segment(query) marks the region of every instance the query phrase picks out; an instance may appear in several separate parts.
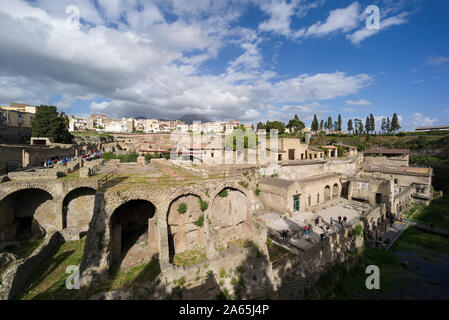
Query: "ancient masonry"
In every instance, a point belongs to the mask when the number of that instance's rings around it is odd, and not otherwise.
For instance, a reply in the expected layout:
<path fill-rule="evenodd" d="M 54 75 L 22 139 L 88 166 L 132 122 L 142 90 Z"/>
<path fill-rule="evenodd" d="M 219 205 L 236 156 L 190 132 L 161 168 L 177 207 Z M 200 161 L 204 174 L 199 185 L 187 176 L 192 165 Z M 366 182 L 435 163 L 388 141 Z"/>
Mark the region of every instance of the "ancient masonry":
<path fill-rule="evenodd" d="M 366 155 L 355 155 L 345 158 L 294 160 L 280 161 L 274 165 L 241 165 L 219 166 L 192 165 L 187 162 L 174 163 L 163 159 L 127 164 L 111 161 L 105 164 L 100 160 L 72 162 L 70 167 L 12 173 L 1 178 L 0 189 L 0 245 L 1 295 L 4 300 L 17 296 L 41 262 L 47 258 L 58 243 L 87 236 L 81 266 L 81 285 L 86 286 L 104 280 L 113 266 L 128 268 L 158 258 L 161 272 L 156 281 L 142 284 L 135 290 L 123 292 L 105 292 L 94 297 L 108 299 L 131 298 L 188 298 L 215 299 L 220 292 L 226 292 L 233 298 L 301 298 L 319 277 L 337 263 L 345 262 L 362 248 L 364 241 L 371 245 L 407 207 L 416 202 L 427 204 L 432 197 L 430 192 L 432 169 L 408 167 L 408 156 L 370 157 Z M 19 245 L 19 240 L 26 236 L 45 239 L 31 256 L 18 261 L 7 249 Z M 203 257 L 201 262 L 183 267 L 174 264 L 177 257 L 199 251 Z M 349 218 L 345 228 L 332 223 L 339 215 Z M 275 259 L 269 254 L 273 244 L 285 251 Z M 311 226 L 309 236 L 304 235 L 304 226 Z M 329 224 L 328 237 L 321 238 Z M 289 231 L 286 239 L 282 236 L 285 230 Z"/>

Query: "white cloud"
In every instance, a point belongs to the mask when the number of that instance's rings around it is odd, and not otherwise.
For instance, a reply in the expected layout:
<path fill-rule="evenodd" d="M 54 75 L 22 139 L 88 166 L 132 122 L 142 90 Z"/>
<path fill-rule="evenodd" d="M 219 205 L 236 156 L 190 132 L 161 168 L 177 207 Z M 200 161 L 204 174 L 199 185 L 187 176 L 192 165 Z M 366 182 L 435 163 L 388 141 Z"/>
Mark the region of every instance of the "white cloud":
<path fill-rule="evenodd" d="M 427 64 L 432 65 L 439 65 L 444 64 L 448 62 L 449 62 L 449 57 L 441 56 L 437 56 L 439 57 L 429 57 L 427 60 Z"/>
<path fill-rule="evenodd" d="M 346 103 L 350 105 L 365 106 L 371 105 L 371 102 L 370 102 L 366 100 L 362 99 L 357 101 L 350 100 L 346 100 Z"/>
<path fill-rule="evenodd" d="M 406 23 L 407 21 L 406 17 L 410 14 L 406 12 L 402 13 L 385 19 L 381 14 L 380 21 L 380 29 L 369 29 L 363 24 L 362 28 L 352 34 L 348 34 L 346 37 L 355 45 L 359 45 L 362 41 L 378 33 L 387 29 L 392 26 L 396 25 L 400 25 Z"/>
<path fill-rule="evenodd" d="M 425 117 L 423 114 L 419 113 L 414 113 L 411 118 L 411 125 L 413 125 L 415 127 L 426 126 L 430 126 L 435 125 L 438 121 L 438 119 L 434 118 L 432 119 L 428 117 Z"/>
<path fill-rule="evenodd" d="M 358 2 L 355 2 L 345 8 L 342 8 L 331 11 L 328 16 L 326 21 L 323 23 L 319 21 L 306 29 L 303 29 L 302 36 L 300 30 L 297 34 L 297 36 L 310 37 L 320 37 L 325 36 L 331 33 L 339 31 L 345 33 L 357 27 L 359 23 L 360 19 L 360 6 Z"/>
<path fill-rule="evenodd" d="M 413 83 L 411 84 L 419 84 L 424 82 L 424 80 L 416 80 L 411 82 Z"/>
<path fill-rule="evenodd" d="M 262 22 L 258 27 L 260 31 L 274 32 L 285 36 L 289 36 L 291 32 L 290 28 L 291 18 L 295 13 L 295 10 L 300 1 L 296 0 L 293 0 L 288 3 L 285 0 L 277 1 L 269 0 L 271 1 L 263 2 L 260 5 L 261 10 L 270 15 L 270 18 L 266 21 Z"/>
<path fill-rule="evenodd" d="M 159 6 L 145 4 L 143 10 L 138 10 L 127 1 L 123 1 L 101 2 L 102 10 L 98 11 L 87 1 L 38 1 L 33 5 L 17 0 L 0 3 L 0 104 L 15 101 L 36 104 L 46 103 L 57 93 L 62 95 L 57 107 L 68 108 L 77 100 L 87 101 L 92 111 L 99 111 L 115 117 L 144 115 L 165 118 L 176 118 L 188 113 L 201 113 L 212 118 L 237 118 L 248 120 L 259 118 L 276 112 L 275 104 L 296 105 L 294 112 L 303 112 L 306 117 L 310 117 L 311 103 L 315 102 L 314 113 L 326 108 L 317 102 L 357 93 L 365 87 L 372 84 L 372 77 L 367 74 L 349 74 L 340 71 L 314 74 L 295 74 L 288 78 L 279 79 L 273 71 L 264 69 L 262 55 L 258 46 L 260 41 L 256 30 L 231 26 L 231 22 L 239 17 L 240 11 L 228 6 L 226 2 L 198 1 L 158 1 Z M 221 48 L 231 43 L 242 50 L 241 54 L 227 63 L 223 72 L 211 73 L 201 67 L 204 62 L 217 56 Z M 65 25 L 65 10 L 61 3 L 73 3 L 81 6 L 81 17 L 94 25 L 85 25 L 79 30 L 67 29 Z M 161 13 L 162 7 L 181 16 L 172 22 L 166 21 Z M 117 28 L 109 27 L 110 22 L 117 23 Z M 127 23 L 121 21 L 123 16 L 127 17 Z"/>

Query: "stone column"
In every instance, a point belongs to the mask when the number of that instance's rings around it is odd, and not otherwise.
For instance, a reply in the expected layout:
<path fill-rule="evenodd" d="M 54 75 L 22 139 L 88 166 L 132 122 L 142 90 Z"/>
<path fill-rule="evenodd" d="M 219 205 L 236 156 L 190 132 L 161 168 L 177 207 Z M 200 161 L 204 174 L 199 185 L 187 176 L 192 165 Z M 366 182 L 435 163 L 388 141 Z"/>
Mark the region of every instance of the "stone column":
<path fill-rule="evenodd" d="M 158 239 L 158 227 L 157 216 L 155 215 L 150 219 L 148 221 L 148 243 L 150 251 L 151 252 L 158 252 L 160 251 Z"/>
<path fill-rule="evenodd" d="M 169 256 L 168 230 L 166 215 L 167 215 L 168 206 L 163 206 L 162 208 L 156 209 L 156 214 L 155 214 L 157 221 L 157 238 L 159 250 L 159 259 L 162 270 L 165 265 L 170 265 Z"/>

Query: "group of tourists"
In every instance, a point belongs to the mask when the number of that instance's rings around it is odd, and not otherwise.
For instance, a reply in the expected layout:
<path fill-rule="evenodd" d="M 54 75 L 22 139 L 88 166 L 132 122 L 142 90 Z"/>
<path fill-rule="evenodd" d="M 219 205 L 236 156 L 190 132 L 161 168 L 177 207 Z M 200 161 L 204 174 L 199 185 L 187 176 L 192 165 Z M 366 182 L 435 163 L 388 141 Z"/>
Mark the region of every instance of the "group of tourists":
<path fill-rule="evenodd" d="M 63 165 L 74 160 L 78 158 L 79 157 L 69 157 L 63 158 L 59 157 L 55 157 L 44 162 L 42 166 L 50 168 L 53 167 L 58 164 L 62 164 Z M 101 158 L 103 155 L 102 153 L 96 150 L 90 150 L 80 156 L 84 159 L 88 160 Z"/>
<path fill-rule="evenodd" d="M 44 162 L 44 167 L 52 167 L 58 164 L 65 164 L 73 160 L 73 158 L 62 158 L 57 157 L 53 158 Z"/>

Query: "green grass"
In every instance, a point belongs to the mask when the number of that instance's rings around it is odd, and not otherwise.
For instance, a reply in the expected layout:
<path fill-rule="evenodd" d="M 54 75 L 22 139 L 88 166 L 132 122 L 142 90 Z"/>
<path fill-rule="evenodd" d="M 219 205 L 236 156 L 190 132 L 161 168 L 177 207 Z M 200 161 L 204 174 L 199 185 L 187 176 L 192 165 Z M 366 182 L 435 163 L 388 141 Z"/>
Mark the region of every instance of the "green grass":
<path fill-rule="evenodd" d="M 403 212 L 402 214 L 406 216 L 407 219 L 410 219 L 412 215 L 416 212 L 417 212 L 418 209 L 422 209 L 423 207 L 423 206 L 418 204 L 414 204 L 411 208 Z"/>
<path fill-rule="evenodd" d="M 14 254 L 19 258 L 17 259 L 23 259 L 29 257 L 35 250 L 37 248 L 44 242 L 44 238 L 41 238 L 43 239 L 32 241 L 20 241 L 20 246 L 9 251 Z"/>
<path fill-rule="evenodd" d="M 24 291 L 26 293 L 20 298 L 25 300 L 32 299 L 71 299 L 76 292 L 76 290 L 67 290 L 65 286 L 65 280 L 70 275 L 65 273 L 67 266 L 72 265 L 79 266 L 81 262 L 85 241 L 85 237 L 77 241 L 69 241 L 60 246 L 58 250 L 51 259 L 49 259 L 42 264 Z"/>
<path fill-rule="evenodd" d="M 411 251 L 415 252 L 423 259 L 429 261 L 439 261 L 438 258 L 441 253 L 449 252 L 449 239 L 429 232 L 424 232 L 412 227 L 410 227 L 402 234 L 400 240 L 393 244 L 391 249 L 395 251 Z"/>
<path fill-rule="evenodd" d="M 396 275 L 399 272 L 406 272 L 401 266 L 398 257 L 391 251 L 377 249 L 365 248 L 362 256 L 354 268 L 348 271 L 344 265 L 339 264 L 335 265 L 326 273 L 322 276 L 312 291 L 308 293 L 307 298 L 312 299 L 316 298 L 316 292 L 320 293 L 319 297 L 326 299 L 381 299 L 383 294 L 394 288 L 397 280 Z M 370 290 L 366 289 L 365 282 L 368 275 L 364 272 L 368 265 L 375 265 L 379 267 L 380 271 L 380 290 Z"/>
<path fill-rule="evenodd" d="M 403 266 L 400 261 L 399 257 L 396 253 L 399 251 L 406 251 L 417 255 L 421 258 L 430 262 L 439 263 L 439 258 L 440 254 L 449 252 L 449 239 L 438 235 L 421 231 L 412 227 L 406 230 L 398 241 L 388 250 L 365 248 L 362 255 L 354 268 L 348 272 L 343 265 L 334 265 L 331 270 L 322 276 L 316 285 L 313 293 L 320 292 L 319 298 L 332 299 L 385 299 L 391 291 L 401 287 L 402 284 L 416 281 L 420 278 L 418 272 L 412 271 Z M 380 273 L 380 290 L 368 290 L 365 286 L 365 282 L 368 275 L 364 272 L 368 265 L 375 265 L 379 267 Z M 308 298 L 316 298 L 317 295 L 310 294 Z M 340 280 L 335 282 L 335 278 Z"/>
<path fill-rule="evenodd" d="M 177 254 L 175 254 L 173 260 L 173 264 L 180 266 L 185 266 L 185 267 L 189 266 L 194 265 L 202 261 L 206 260 L 207 256 L 206 255 L 206 250 L 202 248 L 197 248 L 195 249 L 190 250 Z"/>
<path fill-rule="evenodd" d="M 67 266 L 72 265 L 79 266 L 81 262 L 85 243 L 85 237 L 77 241 L 69 241 L 60 246 L 52 258 L 45 262 L 30 281 L 20 298 L 25 300 L 34 299 L 38 300 L 59 299 L 87 299 L 93 295 L 101 292 L 113 290 L 122 290 L 137 284 L 153 282 L 161 272 L 158 259 L 155 255 L 150 262 L 141 264 L 126 270 L 121 270 L 117 267 L 112 269 L 107 280 L 100 283 L 96 283 L 91 286 L 82 288 L 79 290 L 67 290 L 65 282 L 69 274 L 65 273 Z"/>
<path fill-rule="evenodd" d="M 413 221 L 420 223 L 429 224 L 449 230 L 449 195 L 445 194 L 442 198 L 431 201 L 430 206 L 424 207 L 422 211 L 418 214 L 413 217 Z"/>
<path fill-rule="evenodd" d="M 59 179 L 63 181 L 71 181 L 79 179 L 79 170 L 76 171 L 72 173 L 69 173 L 64 176 L 60 178 Z"/>

